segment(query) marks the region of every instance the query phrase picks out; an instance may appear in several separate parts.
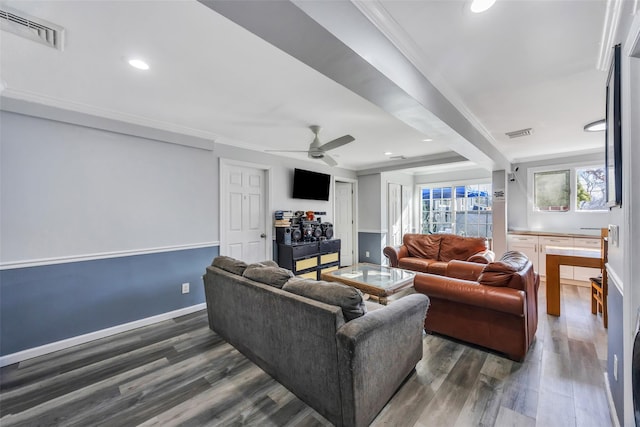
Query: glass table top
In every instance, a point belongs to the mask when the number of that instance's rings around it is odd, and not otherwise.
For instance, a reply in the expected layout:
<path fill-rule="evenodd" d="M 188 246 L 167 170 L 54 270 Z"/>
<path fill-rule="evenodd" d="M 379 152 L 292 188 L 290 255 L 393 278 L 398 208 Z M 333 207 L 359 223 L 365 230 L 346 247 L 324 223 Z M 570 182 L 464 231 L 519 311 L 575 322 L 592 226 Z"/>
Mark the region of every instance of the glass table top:
<path fill-rule="evenodd" d="M 328 274 L 347 282 L 356 282 L 383 289 L 392 289 L 412 281 L 415 277 L 415 273 L 410 271 L 373 264 L 362 263 L 332 271 Z"/>

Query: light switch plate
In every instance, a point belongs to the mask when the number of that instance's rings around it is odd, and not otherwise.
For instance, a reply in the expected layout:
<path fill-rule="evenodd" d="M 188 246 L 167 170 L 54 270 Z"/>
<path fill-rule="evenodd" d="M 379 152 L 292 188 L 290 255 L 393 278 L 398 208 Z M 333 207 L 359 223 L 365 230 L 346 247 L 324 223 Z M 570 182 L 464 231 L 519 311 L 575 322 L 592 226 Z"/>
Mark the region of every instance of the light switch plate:
<path fill-rule="evenodd" d="M 619 245 L 619 225 L 609 224 L 608 229 L 608 243 L 610 247 L 618 247 Z"/>

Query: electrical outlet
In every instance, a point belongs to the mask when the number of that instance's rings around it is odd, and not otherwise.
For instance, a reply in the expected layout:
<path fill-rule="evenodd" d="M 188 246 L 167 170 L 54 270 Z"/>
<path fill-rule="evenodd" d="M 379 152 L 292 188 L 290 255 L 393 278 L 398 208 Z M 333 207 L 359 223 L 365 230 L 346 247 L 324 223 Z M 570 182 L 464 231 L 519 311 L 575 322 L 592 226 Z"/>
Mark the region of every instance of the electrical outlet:
<path fill-rule="evenodd" d="M 368 258 L 370 257 L 370 253 L 369 251 L 365 251 L 365 257 Z"/>
<path fill-rule="evenodd" d="M 182 286 L 182 294 L 185 294 L 189 293 L 190 284 L 188 283 L 183 283 Z"/>
<path fill-rule="evenodd" d="M 613 375 L 615 380 L 617 381 L 618 379 L 618 359 L 617 354 L 614 354 L 613 363 Z"/>

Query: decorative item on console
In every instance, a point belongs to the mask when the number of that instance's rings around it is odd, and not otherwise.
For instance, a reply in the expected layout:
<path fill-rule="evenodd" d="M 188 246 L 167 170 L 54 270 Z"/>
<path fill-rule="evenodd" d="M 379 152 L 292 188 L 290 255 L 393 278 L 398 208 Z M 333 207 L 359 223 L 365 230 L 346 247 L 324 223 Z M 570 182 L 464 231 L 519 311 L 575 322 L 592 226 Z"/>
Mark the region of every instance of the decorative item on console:
<path fill-rule="evenodd" d="M 301 211 L 297 211 L 293 213 L 290 211 L 276 211 L 276 243 L 289 244 L 303 243 L 326 240 L 333 238 L 333 225 L 329 222 L 322 223 L 320 215 L 325 215 L 327 212 Z"/>

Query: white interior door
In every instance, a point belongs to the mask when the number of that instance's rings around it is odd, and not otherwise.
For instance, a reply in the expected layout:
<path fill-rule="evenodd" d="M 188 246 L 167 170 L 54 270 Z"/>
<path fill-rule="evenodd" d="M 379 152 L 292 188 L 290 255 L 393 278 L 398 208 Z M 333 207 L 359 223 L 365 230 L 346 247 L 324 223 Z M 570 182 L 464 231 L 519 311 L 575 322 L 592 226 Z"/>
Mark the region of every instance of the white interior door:
<path fill-rule="evenodd" d="M 411 213 L 412 205 L 412 188 L 409 186 L 405 186 L 403 185 L 401 189 L 402 193 L 401 202 L 402 206 L 401 227 L 401 232 L 400 241 L 398 244 L 402 244 L 402 237 L 406 234 L 412 232 L 412 211 Z"/>
<path fill-rule="evenodd" d="M 335 182 L 335 209 L 334 232 L 334 237 L 341 239 L 340 266 L 346 266 L 353 265 L 354 261 L 354 237 L 355 233 L 353 187 L 353 183 L 345 182 Z"/>
<path fill-rule="evenodd" d="M 267 247 L 268 235 L 266 228 L 266 199 L 265 195 L 266 187 L 266 170 L 234 164 L 221 164 L 221 235 L 220 254 L 230 256 L 251 263 L 267 259 L 270 252 Z"/>
<path fill-rule="evenodd" d="M 388 206 L 388 210 L 387 214 L 388 220 L 388 245 L 395 246 L 400 245 L 402 241 L 402 199 L 401 184 L 388 183 L 388 198 L 387 202 Z"/>

